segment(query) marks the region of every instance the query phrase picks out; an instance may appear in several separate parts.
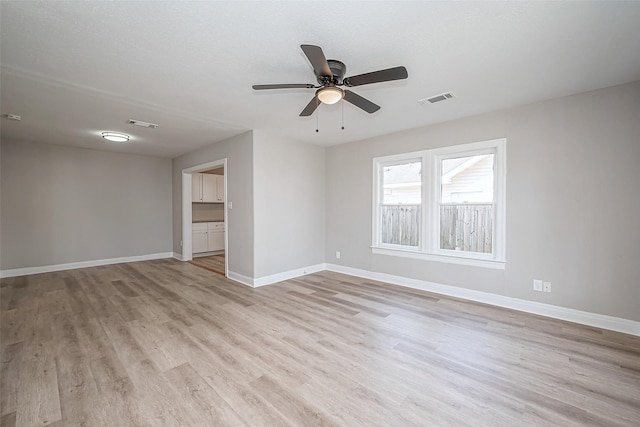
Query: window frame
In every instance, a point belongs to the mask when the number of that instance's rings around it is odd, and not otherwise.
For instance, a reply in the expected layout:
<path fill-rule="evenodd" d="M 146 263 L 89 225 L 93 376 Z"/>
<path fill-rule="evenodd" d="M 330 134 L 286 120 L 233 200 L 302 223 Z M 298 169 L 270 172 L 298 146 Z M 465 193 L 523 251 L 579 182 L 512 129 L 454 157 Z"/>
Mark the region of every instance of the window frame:
<path fill-rule="evenodd" d="M 378 242 L 374 246 L 379 248 L 393 250 L 415 252 L 423 252 L 425 246 L 424 235 L 424 218 L 425 202 L 424 173 L 427 159 L 423 152 L 414 152 L 388 156 L 381 158 L 374 158 L 373 178 L 374 186 L 373 195 L 373 214 L 374 224 L 378 224 L 372 228 L 372 242 Z M 418 246 L 409 246 L 382 242 L 382 230 L 380 226 L 381 216 L 381 206 L 383 206 L 384 194 L 383 178 L 384 172 L 384 167 L 399 165 L 419 161 L 421 164 L 421 196 L 420 233 Z M 384 161 L 376 162 L 377 159 L 384 159 Z"/>
<path fill-rule="evenodd" d="M 506 138 L 497 139 L 379 157 L 373 159 L 372 253 L 459 264 L 498 269 L 504 269 L 506 264 L 505 207 L 506 183 Z M 488 254 L 476 252 L 458 251 L 440 248 L 440 225 L 441 167 L 442 161 L 449 158 L 466 157 L 480 154 L 494 154 L 494 214 L 492 236 L 492 253 Z M 382 232 L 380 215 L 383 197 L 383 167 L 406 163 L 418 160 L 422 161 L 421 188 L 422 194 L 419 243 L 418 247 L 381 243 Z"/>

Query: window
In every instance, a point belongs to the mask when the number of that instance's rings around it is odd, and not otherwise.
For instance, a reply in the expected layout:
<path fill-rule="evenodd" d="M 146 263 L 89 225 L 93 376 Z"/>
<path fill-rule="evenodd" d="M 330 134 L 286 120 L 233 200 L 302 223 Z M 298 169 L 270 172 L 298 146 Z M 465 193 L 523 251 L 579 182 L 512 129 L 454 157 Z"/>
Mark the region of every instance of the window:
<path fill-rule="evenodd" d="M 439 176 L 439 196 L 437 201 L 439 220 L 439 232 L 440 238 L 439 249 L 492 254 L 493 232 L 494 190 L 494 166 L 495 154 L 490 154 L 478 154 L 470 156 L 449 158 L 443 157 L 438 158 Z"/>
<path fill-rule="evenodd" d="M 504 204 L 506 139 L 495 140 L 378 158 L 374 159 L 373 253 L 378 253 L 498 268 L 504 268 Z"/>
<path fill-rule="evenodd" d="M 421 173 L 422 163 L 421 159 L 414 159 L 406 163 L 384 165 L 381 169 L 382 187 L 382 201 L 380 205 L 381 235 L 381 244 L 398 245 L 418 248 L 420 240 L 421 210 L 422 200 L 422 184 Z"/>

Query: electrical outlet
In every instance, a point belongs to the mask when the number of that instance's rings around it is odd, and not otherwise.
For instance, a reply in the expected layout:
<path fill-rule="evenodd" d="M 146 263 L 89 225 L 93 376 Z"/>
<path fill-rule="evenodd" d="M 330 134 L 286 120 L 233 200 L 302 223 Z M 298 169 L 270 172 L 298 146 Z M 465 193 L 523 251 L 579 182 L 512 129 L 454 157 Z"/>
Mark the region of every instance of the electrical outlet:
<path fill-rule="evenodd" d="M 536 291 L 543 291 L 543 281 L 538 279 L 534 279 L 533 282 L 533 290 Z"/>
<path fill-rule="evenodd" d="M 551 282 L 543 282 L 543 291 L 546 292 L 551 292 Z"/>
<path fill-rule="evenodd" d="M 340 259 L 341 258 L 341 254 L 340 251 L 336 251 L 335 255 L 336 259 Z"/>

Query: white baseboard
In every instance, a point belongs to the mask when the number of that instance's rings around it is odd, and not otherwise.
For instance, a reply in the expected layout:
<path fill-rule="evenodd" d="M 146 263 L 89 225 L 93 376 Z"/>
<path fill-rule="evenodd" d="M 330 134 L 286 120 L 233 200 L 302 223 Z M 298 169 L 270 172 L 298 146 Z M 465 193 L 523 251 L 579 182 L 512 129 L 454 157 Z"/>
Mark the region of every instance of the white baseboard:
<path fill-rule="evenodd" d="M 313 273 L 325 270 L 327 266 L 324 263 L 301 268 L 279 273 L 273 275 L 258 277 L 260 278 L 253 278 L 230 271 L 228 273 L 228 278 L 243 284 L 254 288 L 271 284 Z"/>
<path fill-rule="evenodd" d="M 258 287 L 267 285 L 299 277 L 307 274 L 311 274 L 317 272 L 322 271 L 326 269 L 326 265 L 324 263 L 310 266 L 296 269 L 267 276 L 260 277 L 253 280 L 253 287 Z"/>
<path fill-rule="evenodd" d="M 172 255 L 173 258 L 179 260 L 179 261 L 183 261 L 182 255 L 181 253 L 173 252 Z"/>
<path fill-rule="evenodd" d="M 230 279 L 245 285 L 247 286 L 254 287 L 254 279 L 250 277 L 234 272 L 229 270 L 227 276 Z"/>
<path fill-rule="evenodd" d="M 27 275 L 51 272 L 67 270 L 107 265 L 113 264 L 170 258 L 174 255 L 172 252 L 167 252 L 163 253 L 159 253 L 136 256 L 113 258 L 70 263 L 53 265 L 42 266 L 21 268 L 6 270 L 0 270 L 0 278 L 6 278 Z"/>
<path fill-rule="evenodd" d="M 558 306 L 504 296 L 425 281 L 338 265 L 332 264 L 326 264 L 326 270 L 402 286 L 473 301 L 548 317 L 633 335 L 640 336 L 640 322 L 616 317 L 582 311 Z"/>

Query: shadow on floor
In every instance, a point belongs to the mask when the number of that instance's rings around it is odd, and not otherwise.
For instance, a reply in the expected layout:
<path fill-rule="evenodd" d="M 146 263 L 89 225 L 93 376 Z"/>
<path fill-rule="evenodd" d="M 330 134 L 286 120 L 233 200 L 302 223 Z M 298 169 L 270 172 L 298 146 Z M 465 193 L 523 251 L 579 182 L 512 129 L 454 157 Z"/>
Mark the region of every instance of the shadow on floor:
<path fill-rule="evenodd" d="M 219 255 L 215 255 L 195 258 L 189 262 L 194 265 L 224 276 L 225 274 L 225 257 L 224 253 Z"/>

